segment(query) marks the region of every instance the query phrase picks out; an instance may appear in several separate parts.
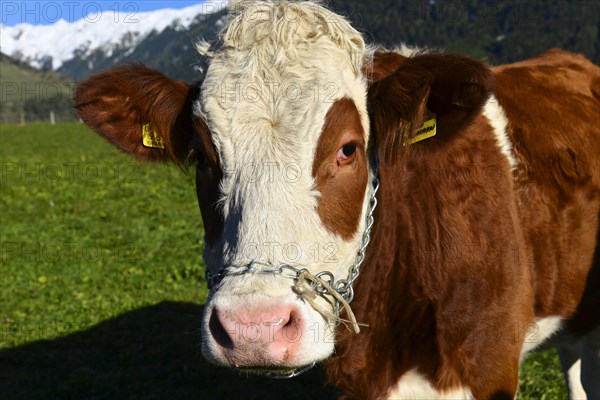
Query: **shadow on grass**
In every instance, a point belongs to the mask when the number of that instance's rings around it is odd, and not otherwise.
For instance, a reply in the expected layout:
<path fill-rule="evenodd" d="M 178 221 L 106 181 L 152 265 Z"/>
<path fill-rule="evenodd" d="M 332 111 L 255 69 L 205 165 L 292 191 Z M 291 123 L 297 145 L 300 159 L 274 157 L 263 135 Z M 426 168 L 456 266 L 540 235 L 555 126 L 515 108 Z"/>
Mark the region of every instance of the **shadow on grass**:
<path fill-rule="evenodd" d="M 0 391 L 3 400 L 16 399 L 195 399 L 332 399 L 336 397 L 335 390 L 325 385 L 324 372 L 320 369 L 315 369 L 293 379 L 283 381 L 245 375 L 209 364 L 201 357 L 199 328 L 203 307 L 191 304 L 168 302 L 126 313 L 114 319 L 103 322 L 87 330 L 54 340 L 43 340 L 0 352 Z"/>

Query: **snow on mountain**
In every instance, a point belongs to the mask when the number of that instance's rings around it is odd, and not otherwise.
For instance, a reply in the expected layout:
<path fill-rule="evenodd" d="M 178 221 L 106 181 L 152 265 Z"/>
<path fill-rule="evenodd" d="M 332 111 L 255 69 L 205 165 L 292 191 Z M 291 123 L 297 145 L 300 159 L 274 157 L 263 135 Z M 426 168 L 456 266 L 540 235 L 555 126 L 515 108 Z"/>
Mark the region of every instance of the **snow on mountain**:
<path fill-rule="evenodd" d="M 65 62 L 74 58 L 76 54 L 87 55 L 97 49 L 102 49 L 107 56 L 111 56 L 113 50 L 119 47 L 126 47 L 133 51 L 136 45 L 154 31 L 159 33 L 169 26 L 173 26 L 178 30 L 186 30 L 199 14 L 205 14 L 218 11 L 225 5 L 225 1 L 196 4 L 182 9 L 164 9 L 147 12 L 139 12 L 134 14 L 109 10 L 98 14 L 88 16 L 72 23 L 62 20 L 50 25 L 33 25 L 24 23 L 13 26 L 4 26 L 0 24 L 0 51 L 12 57 L 28 63 L 35 68 L 50 67 L 56 71 Z"/>

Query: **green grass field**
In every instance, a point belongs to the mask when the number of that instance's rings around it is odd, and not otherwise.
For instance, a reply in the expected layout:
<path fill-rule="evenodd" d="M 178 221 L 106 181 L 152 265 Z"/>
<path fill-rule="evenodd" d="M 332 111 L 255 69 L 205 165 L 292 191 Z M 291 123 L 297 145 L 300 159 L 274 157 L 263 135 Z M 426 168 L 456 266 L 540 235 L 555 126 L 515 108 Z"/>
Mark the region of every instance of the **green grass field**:
<path fill-rule="evenodd" d="M 1 175 L 0 186 L 0 237 L 2 266 L 0 273 L 0 391 L 3 399 L 325 399 L 336 397 L 335 390 L 325 386 L 323 372 L 317 369 L 288 382 L 245 376 L 207 364 L 200 355 L 199 338 L 200 317 L 207 294 L 201 257 L 202 223 L 197 206 L 192 174 L 186 175 L 173 166 L 141 164 L 120 153 L 79 123 L 53 125 L 34 125 L 22 127 L 2 126 L 0 136 Z M 530 356 L 522 370 L 521 399 L 564 399 L 566 395 L 556 353 L 546 352 Z"/>

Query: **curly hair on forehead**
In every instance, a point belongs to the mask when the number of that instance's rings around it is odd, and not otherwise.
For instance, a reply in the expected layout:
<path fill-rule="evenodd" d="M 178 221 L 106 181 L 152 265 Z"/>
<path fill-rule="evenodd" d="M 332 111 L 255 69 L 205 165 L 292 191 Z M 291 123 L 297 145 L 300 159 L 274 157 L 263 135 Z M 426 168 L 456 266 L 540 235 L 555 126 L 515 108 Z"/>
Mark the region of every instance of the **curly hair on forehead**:
<path fill-rule="evenodd" d="M 352 27 L 345 18 L 334 13 L 321 5 L 319 1 L 311 1 L 239 0 L 229 2 L 227 18 L 221 30 L 218 44 L 212 44 L 202 41 L 198 42 L 196 47 L 200 54 L 211 57 L 216 49 L 231 49 L 251 52 L 259 55 L 269 55 L 275 64 L 292 62 L 302 60 L 305 55 L 303 51 L 325 38 L 337 47 L 347 52 L 355 72 L 360 73 L 364 58 L 366 46 L 360 33 Z"/>

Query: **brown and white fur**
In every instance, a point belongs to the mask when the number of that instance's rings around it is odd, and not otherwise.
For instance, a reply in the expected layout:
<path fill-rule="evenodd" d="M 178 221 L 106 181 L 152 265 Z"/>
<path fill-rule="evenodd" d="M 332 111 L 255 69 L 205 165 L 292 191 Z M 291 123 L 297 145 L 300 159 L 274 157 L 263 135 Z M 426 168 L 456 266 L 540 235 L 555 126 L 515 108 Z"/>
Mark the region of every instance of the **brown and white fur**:
<path fill-rule="evenodd" d="M 140 65 L 118 67 L 90 78 L 79 86 L 74 102 L 83 120 L 115 145 L 141 159 L 195 163 L 198 198 L 205 228 L 207 270 L 232 272 L 209 297 L 203 322 L 203 354 L 217 364 L 246 369 L 287 371 L 327 359 L 328 378 L 343 390 L 346 398 L 375 399 L 447 398 L 512 399 L 517 393 L 519 364 L 525 354 L 550 338 L 556 340 L 574 398 L 599 398 L 598 379 L 593 379 L 600 363 L 598 218 L 600 207 L 600 69 L 579 55 L 554 50 L 525 62 L 493 68 L 464 56 L 434 52 L 390 51 L 366 47 L 361 36 L 347 21 L 314 2 L 234 1 L 218 44 L 198 47 L 211 60 L 201 87 L 191 87 Z M 328 295 L 308 298 L 294 290 L 295 281 L 284 274 L 234 274 L 256 261 L 266 265 L 293 264 L 314 274 L 326 270 L 345 278 L 361 244 L 377 158 L 380 183 L 374 228 L 352 306 L 359 321 L 367 325 L 359 335 L 339 327 L 333 337 L 337 321 Z M 437 115 L 437 136 L 405 146 L 422 122 L 426 108 Z M 144 147 L 140 128 L 148 122 L 162 137 L 165 149 Z"/>

